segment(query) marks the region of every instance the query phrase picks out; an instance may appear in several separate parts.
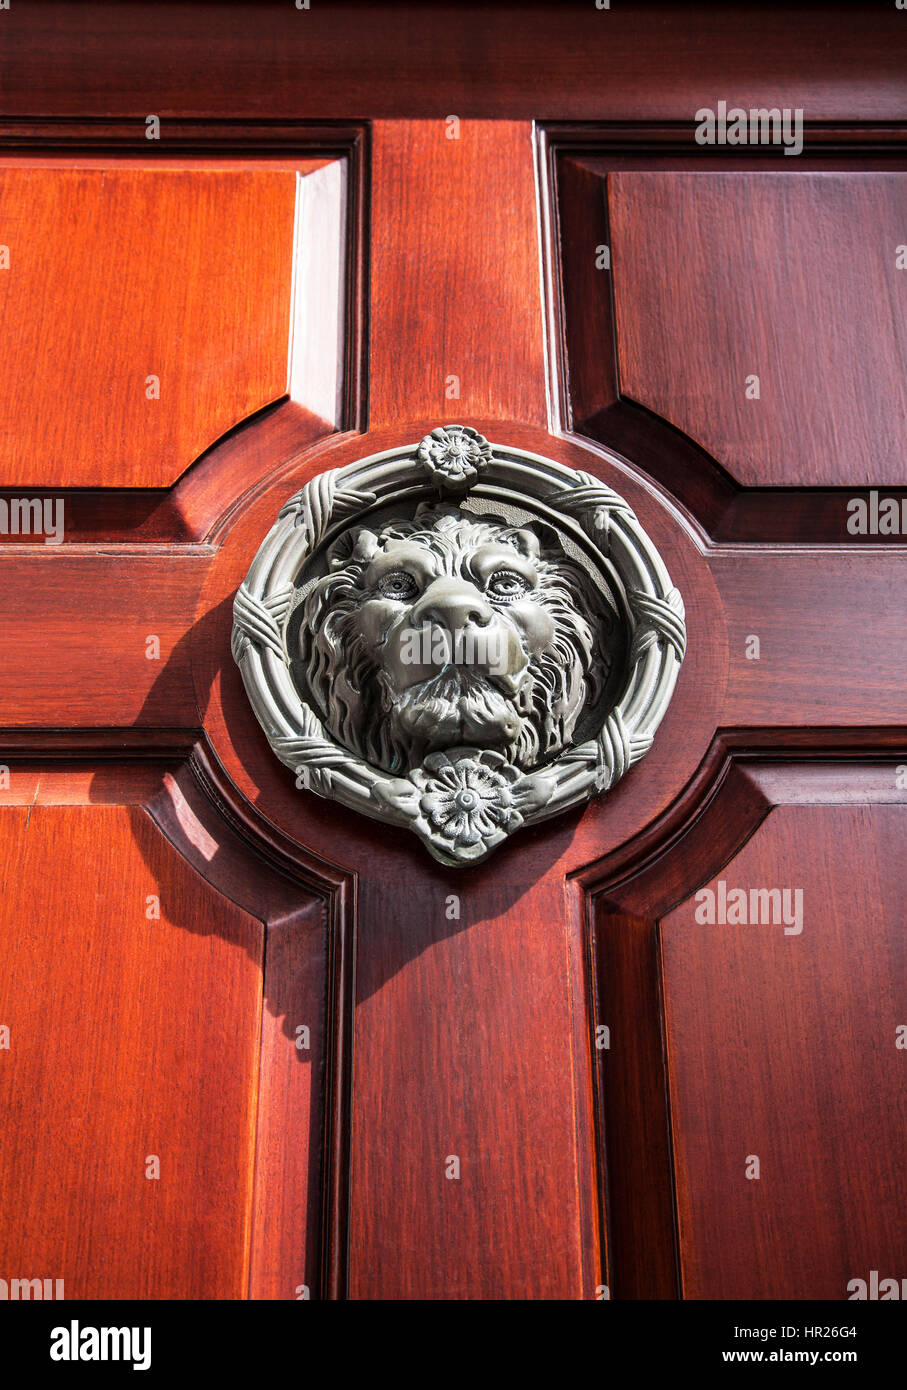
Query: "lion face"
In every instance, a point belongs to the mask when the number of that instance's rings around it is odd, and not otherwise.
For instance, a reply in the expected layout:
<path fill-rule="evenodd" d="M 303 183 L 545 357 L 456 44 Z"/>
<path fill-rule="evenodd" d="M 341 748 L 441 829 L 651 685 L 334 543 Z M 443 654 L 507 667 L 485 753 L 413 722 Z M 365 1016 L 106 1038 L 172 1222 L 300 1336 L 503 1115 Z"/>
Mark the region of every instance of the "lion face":
<path fill-rule="evenodd" d="M 413 520 L 392 522 L 377 533 L 362 528 L 344 534 L 329 552 L 330 573 L 315 583 L 304 599 L 298 646 L 309 689 L 328 729 L 341 744 L 386 771 L 401 773 L 420 765 L 429 752 L 470 745 L 495 749 L 524 770 L 556 754 L 568 743 L 582 711 L 597 698 L 610 666 L 600 636 L 606 620 L 601 599 L 583 568 L 571 561 L 556 542 L 542 544 L 532 527 L 517 528 L 455 509 L 422 507 Z"/>

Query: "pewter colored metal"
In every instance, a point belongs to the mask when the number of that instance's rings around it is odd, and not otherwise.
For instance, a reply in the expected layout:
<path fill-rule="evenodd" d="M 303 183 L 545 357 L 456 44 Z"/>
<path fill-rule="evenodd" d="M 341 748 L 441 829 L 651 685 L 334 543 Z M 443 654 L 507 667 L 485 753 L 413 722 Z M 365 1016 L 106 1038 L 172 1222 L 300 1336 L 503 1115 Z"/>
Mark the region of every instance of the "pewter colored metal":
<path fill-rule="evenodd" d="M 469 427 L 447 425 L 416 442 L 363 459 L 313 479 L 283 506 L 235 598 L 232 646 L 250 701 L 277 757 L 295 772 L 299 786 L 416 833 L 437 860 L 453 866 L 479 862 L 522 825 L 532 825 L 613 786 L 648 751 L 673 692 L 686 644 L 683 601 L 626 500 L 598 480 L 547 458 L 488 441 Z"/>

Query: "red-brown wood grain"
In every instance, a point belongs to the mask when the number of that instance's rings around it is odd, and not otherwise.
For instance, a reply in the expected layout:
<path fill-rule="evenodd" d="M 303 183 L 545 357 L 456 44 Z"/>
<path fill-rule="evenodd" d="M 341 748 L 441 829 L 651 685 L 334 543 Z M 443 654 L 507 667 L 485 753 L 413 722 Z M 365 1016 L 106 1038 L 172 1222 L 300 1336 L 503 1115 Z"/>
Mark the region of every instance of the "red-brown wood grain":
<path fill-rule="evenodd" d="M 372 429 L 396 420 L 433 416 L 440 422 L 470 416 L 510 419 L 529 425 L 547 423 L 539 250 L 531 125 L 527 122 L 461 121 L 455 127 L 443 119 L 409 124 L 376 122 L 373 138 L 370 419 Z"/>
<path fill-rule="evenodd" d="M 747 845 L 720 870 L 727 887 L 785 887 L 802 892 L 802 931 L 765 923 L 704 925 L 695 921 L 696 902 L 688 899 L 662 920 L 661 937 L 681 1259 L 685 1298 L 846 1299 L 851 1279 L 898 1276 L 907 1243 L 907 1226 L 899 1176 L 907 1154 L 907 1108 L 896 1028 L 902 1023 L 905 956 L 902 913 L 904 806 L 785 806 L 775 809 Z M 745 1176 L 750 1155 L 759 1159 L 758 1177 Z"/>
<path fill-rule="evenodd" d="M 587 451 L 511 424 L 506 437 L 529 449 L 545 447 L 576 466 L 594 468 L 629 495 L 651 533 L 673 544 L 672 569 L 699 624 L 699 640 L 689 656 L 686 716 L 663 723 L 665 759 L 642 765 L 612 797 L 503 846 L 488 865 L 463 875 L 432 866 L 417 843 L 297 788 L 292 772 L 279 768 L 250 714 L 238 673 L 226 655 L 231 621 L 229 600 L 268 521 L 310 473 L 306 463 L 255 500 L 225 533 L 198 610 L 210 616 L 194 628 L 197 698 L 214 751 L 258 816 L 303 847 L 357 874 L 357 1007 L 351 1032 L 354 1060 L 350 1099 L 353 1135 L 349 1200 L 349 1292 L 353 1297 L 459 1297 L 594 1296 L 601 1279 L 596 1263 L 597 1190 L 591 1136 L 590 1051 L 582 922 L 565 913 L 563 874 L 632 834 L 680 791 L 704 755 L 718 716 L 723 679 L 720 612 L 704 558 L 688 536 L 680 549 L 670 517 L 654 493 Z M 362 451 L 361 439 L 322 443 L 313 467 L 341 466 Z M 461 1179 L 445 1178 L 447 1156 L 461 1159 Z M 388 447 L 392 430 L 370 434 L 371 448 Z M 450 894 L 460 897 L 460 918 L 447 916 Z M 519 1244 L 501 1242 L 504 1228 L 521 1231 Z M 495 422 L 476 421 L 494 439 Z M 487 1138 L 488 1117 L 493 1115 L 496 1139 Z M 395 1241 L 407 1258 L 392 1258 Z"/>
<path fill-rule="evenodd" d="M 902 724 L 907 684 L 907 589 L 906 553 L 890 546 L 877 552 L 843 546 L 834 548 L 791 550 L 723 549 L 711 555 L 711 572 L 720 591 L 727 621 L 729 660 L 725 723 L 734 726 Z M 758 659 L 747 658 L 747 638 L 759 637 Z"/>
<path fill-rule="evenodd" d="M 233 1298 L 245 1295 L 261 1000 L 262 927 L 211 889 L 163 839 L 141 808 L 87 806 L 3 808 L 4 852 L 0 939 L 0 1021 L 10 1029 L 9 1049 L 0 1053 L 0 1104 L 4 1128 L 0 1148 L 0 1264 L 30 1277 L 63 1278 L 67 1298 Z M 160 1178 L 145 1176 L 152 1156 L 160 1160 Z"/>
<path fill-rule="evenodd" d="M 28 552 L 0 545 L 0 564 L 5 564 L 7 579 L 0 592 L 0 640 L 4 654 L 3 682 L 0 688 L 0 727 L 81 727 L 143 724 L 169 728 L 197 726 L 197 714 L 189 685 L 190 671 L 186 634 L 191 625 L 201 586 L 213 560 L 207 546 L 160 547 L 156 553 L 124 547 L 97 548 L 29 547 Z"/>
<path fill-rule="evenodd" d="M 705 447 L 741 484 L 756 486 L 901 484 L 907 439 L 907 283 L 896 262 L 907 208 L 907 180 L 902 174 L 674 174 L 617 172 L 607 179 L 621 391 L 665 418 Z"/>
<path fill-rule="evenodd" d="M 477 885 L 427 863 L 410 868 L 403 898 L 396 873 L 388 875 L 375 862 L 360 887 L 354 1056 L 350 1231 L 351 1251 L 351 1298 L 493 1299 L 592 1298 L 597 1284 L 588 1040 L 577 1050 L 574 1023 L 568 951 L 581 952 L 581 943 L 566 939 L 562 887 L 557 877 Z"/>
<path fill-rule="evenodd" d="M 860 1232 L 865 1252 L 904 1249 L 890 1158 L 903 1150 L 902 1095 L 896 1080 L 896 1030 L 890 1029 L 890 1056 L 871 1059 L 873 1094 L 892 1097 L 893 1115 L 869 1114 L 860 1096 L 874 1036 L 903 994 L 904 963 L 891 908 L 897 870 L 887 868 L 903 810 L 897 763 L 849 759 L 772 762 L 735 754 L 706 778 L 711 790 L 700 810 L 682 817 L 685 826 L 670 855 L 651 858 L 628 876 L 603 867 L 579 878 L 589 895 L 596 964 L 595 1019 L 611 1029 L 608 1049 L 597 1053 L 597 1085 L 607 1159 L 604 1201 L 607 1206 L 612 1297 L 653 1297 L 673 1283 L 675 1261 L 686 1297 L 846 1297 L 836 1230 Z M 800 961 L 786 961 L 770 940 L 784 925 L 696 923 L 694 891 L 719 877 L 730 887 L 799 887 L 804 895 L 804 924 L 820 936 Z M 750 1122 L 756 1114 L 788 1155 L 784 1180 L 753 1200 L 741 1198 L 713 1161 L 718 1144 L 728 1147 Z M 850 1132 L 845 1111 L 860 1128 L 859 1145 L 874 1145 L 879 1200 L 854 1195 L 867 1166 L 859 1152 L 851 1157 L 837 1136 Z M 813 1097 L 821 1081 L 834 1091 L 837 1120 L 800 1122 L 799 1087 Z M 831 1222 L 822 1211 L 821 1181 L 849 1188 L 859 1212 L 843 1211 Z M 849 1018 L 838 1051 L 824 1043 L 829 1012 Z M 791 1145 L 802 1135 L 803 1161 L 795 1176 Z M 801 1183 L 810 1209 L 804 1220 L 798 1216 Z M 864 1039 L 862 1055 L 853 1054 L 854 1035 Z M 680 1048 L 672 1023 L 680 1018 Z M 861 976 L 858 993 L 847 982 Z"/>
<path fill-rule="evenodd" d="M 342 1028 L 346 1030 L 350 982 L 345 950 L 349 933 L 349 913 L 342 901 L 343 881 L 281 862 L 272 851 L 267 859 L 255 853 L 215 807 L 217 796 L 210 763 L 201 747 L 195 747 L 189 763 L 161 777 L 148 803 L 153 819 L 175 850 L 229 903 L 235 903 L 264 924 L 265 940 L 260 986 L 262 998 L 260 1051 L 253 1089 L 257 1096 L 250 1225 L 249 1297 L 287 1300 L 325 1296 L 344 1286 L 346 1267 L 335 1211 L 340 1164 L 325 1160 L 332 1148 L 348 1144 L 343 1107 L 346 1100 Z"/>
<path fill-rule="evenodd" d="M 747 841 L 772 806 L 761 783 L 741 760 L 729 759 L 726 749 L 714 748 L 699 778 L 700 788 L 677 818 L 678 827 L 670 853 L 642 858 L 630 874 L 603 863 L 578 874 L 574 887 L 584 901 L 594 965 L 592 1015 L 596 1030 L 605 1028 L 604 1046 L 597 1046 L 595 1073 L 596 1111 L 603 1161 L 600 1175 L 602 1208 L 607 1212 L 606 1238 L 609 1290 L 612 1299 L 681 1297 L 681 1265 L 676 1233 L 674 1166 L 663 1013 L 664 990 L 657 926 L 658 912 L 705 879 L 715 864 L 726 859 Z"/>
<path fill-rule="evenodd" d="M 796 181 L 803 175 L 900 174 L 904 167 L 893 132 L 850 125 L 810 126 L 805 149 L 795 160 L 785 158 L 772 146 L 701 147 L 691 154 L 689 129 L 681 123 L 629 123 L 607 126 L 561 122 L 546 125 L 540 136 L 553 209 L 543 239 L 553 314 L 555 397 L 563 426 L 616 448 L 661 482 L 716 542 L 903 544 L 903 537 L 877 534 L 855 536 L 848 528 L 847 494 L 835 487 L 742 486 L 720 459 L 621 391 L 615 339 L 614 289 L 615 267 L 605 271 L 587 252 L 590 235 L 595 232 L 596 253 L 610 244 L 607 180 L 613 173 L 711 173 L 718 163 L 726 173 L 791 177 Z M 902 505 L 904 488 L 885 489 Z"/>
<path fill-rule="evenodd" d="M 680 9 L 670 0 L 599 9 L 585 0 L 491 5 L 373 0 L 339 0 L 302 11 L 280 0 L 213 7 L 203 0 L 167 6 L 166 16 L 138 0 L 72 5 L 63 0 L 37 0 L 9 15 L 5 33 L 4 114 L 116 114 L 143 122 L 148 112 L 226 119 L 442 118 L 453 111 L 467 117 L 614 121 L 665 118 L 691 121 L 698 106 L 723 92 L 746 108 L 773 100 L 807 108 L 810 120 L 901 121 L 906 37 L 895 6 L 809 5 L 719 6 L 702 0 Z"/>
<path fill-rule="evenodd" d="M 9 248 L 9 269 L 0 275 L 0 316 L 17 349 L 7 355 L 0 388 L 0 468 L 4 485 L 67 487 L 117 484 L 149 487 L 170 484 L 226 430 L 286 392 L 296 178 L 289 170 L 220 171 L 216 167 L 175 169 L 19 168 L 8 164 L 0 170 L 1 241 Z"/>

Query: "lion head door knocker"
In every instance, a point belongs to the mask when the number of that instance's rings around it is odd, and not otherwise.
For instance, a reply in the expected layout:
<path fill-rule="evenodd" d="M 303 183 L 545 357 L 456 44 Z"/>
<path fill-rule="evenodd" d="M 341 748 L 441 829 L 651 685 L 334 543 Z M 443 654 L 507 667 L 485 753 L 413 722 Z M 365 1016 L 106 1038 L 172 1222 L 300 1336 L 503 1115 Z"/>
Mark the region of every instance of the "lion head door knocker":
<path fill-rule="evenodd" d="M 612 786 L 648 751 L 671 697 L 685 649 L 684 606 L 661 560 L 627 503 L 607 485 L 552 460 L 489 442 L 471 428 L 445 425 L 415 444 L 378 454 L 314 478 L 282 508 L 235 599 L 232 649 L 251 702 L 277 757 L 296 773 L 298 784 L 382 821 L 414 830 L 435 858 L 449 866 L 478 862 L 521 826 L 533 824 Z"/>

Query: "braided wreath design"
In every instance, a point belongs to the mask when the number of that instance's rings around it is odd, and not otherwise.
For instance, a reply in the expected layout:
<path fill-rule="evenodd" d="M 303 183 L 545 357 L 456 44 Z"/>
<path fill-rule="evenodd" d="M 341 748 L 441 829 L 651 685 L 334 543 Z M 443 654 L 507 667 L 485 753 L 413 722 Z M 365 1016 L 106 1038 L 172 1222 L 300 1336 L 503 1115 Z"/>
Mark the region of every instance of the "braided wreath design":
<path fill-rule="evenodd" d="M 534 824 L 611 787 L 648 752 L 672 696 L 686 645 L 684 604 L 661 559 L 626 500 L 592 476 L 519 449 L 492 444 L 467 426 L 437 427 L 420 442 L 379 453 L 314 478 L 284 504 L 235 597 L 232 651 L 251 703 L 276 756 L 296 774 L 298 785 L 374 818 L 413 830 L 437 860 L 453 867 L 481 861 L 520 826 Z M 300 571 L 319 548 L 370 513 L 400 501 L 412 506 L 430 498 L 461 502 L 468 493 L 475 506 L 487 502 L 528 511 L 596 554 L 621 597 L 630 635 L 626 676 L 619 698 L 606 715 L 596 735 L 567 748 L 546 765 L 524 772 L 497 752 L 470 747 L 429 754 L 421 765 L 402 777 L 381 770 L 336 742 L 292 680 L 286 633 Z"/>

